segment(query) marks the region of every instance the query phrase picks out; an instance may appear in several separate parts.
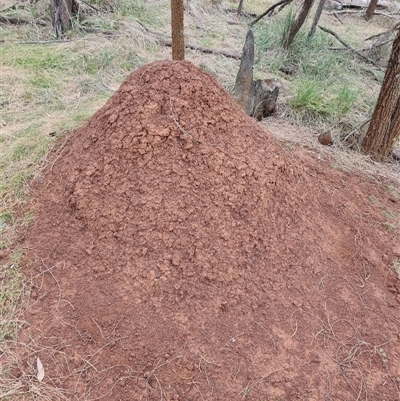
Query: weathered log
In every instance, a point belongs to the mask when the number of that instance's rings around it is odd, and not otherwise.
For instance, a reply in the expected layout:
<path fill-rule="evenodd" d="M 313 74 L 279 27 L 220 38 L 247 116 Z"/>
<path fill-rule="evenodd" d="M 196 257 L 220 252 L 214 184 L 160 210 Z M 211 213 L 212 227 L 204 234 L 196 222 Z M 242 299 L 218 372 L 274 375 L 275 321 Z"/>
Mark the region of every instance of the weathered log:
<path fill-rule="evenodd" d="M 252 93 L 253 87 L 253 77 L 254 55 L 254 36 L 252 30 L 248 30 L 245 41 L 245 46 L 244 44 L 239 70 L 237 75 L 233 92 L 233 96 L 236 102 L 246 114 L 251 115 L 254 105 Z"/>
<path fill-rule="evenodd" d="M 251 115 L 255 118 L 260 121 L 264 118 L 270 115 L 275 111 L 276 107 L 276 103 L 279 93 L 279 83 L 274 79 L 267 79 L 265 80 L 258 80 L 253 83 L 253 89 L 252 94 L 254 98 L 253 103 L 253 109 Z"/>
<path fill-rule="evenodd" d="M 250 29 L 246 36 L 245 44 L 243 50 L 240 67 L 236 79 L 234 90 L 232 96 L 241 109 L 247 114 L 259 120 L 271 114 L 275 109 L 276 103 L 279 93 L 279 82 L 273 79 L 267 80 L 259 80 L 253 81 L 254 51 L 254 36 Z"/>
<path fill-rule="evenodd" d="M 0 23 L 4 23 L 16 25 L 25 24 L 34 24 L 42 26 L 46 26 L 48 24 L 44 21 L 39 19 L 37 20 L 27 19 L 19 17 L 13 17 L 2 15 L 0 15 Z"/>

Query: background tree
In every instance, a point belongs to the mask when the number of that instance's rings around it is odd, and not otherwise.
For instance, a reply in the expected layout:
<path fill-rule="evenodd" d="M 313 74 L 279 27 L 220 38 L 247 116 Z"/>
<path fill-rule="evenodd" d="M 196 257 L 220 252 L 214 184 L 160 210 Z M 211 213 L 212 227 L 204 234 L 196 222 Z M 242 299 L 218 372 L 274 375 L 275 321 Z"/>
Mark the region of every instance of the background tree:
<path fill-rule="evenodd" d="M 364 153 L 371 155 L 375 160 L 381 160 L 389 154 L 400 135 L 400 27 L 393 43 L 392 50 L 380 92 L 366 135 L 361 145 Z"/>
<path fill-rule="evenodd" d="M 56 34 L 57 38 L 61 38 L 64 32 L 70 27 L 71 23 L 71 15 L 77 12 L 78 8 L 78 3 L 74 0 L 50 0 L 52 24 Z"/>
<path fill-rule="evenodd" d="M 320 19 L 322 13 L 326 0 L 320 0 L 314 17 L 312 25 L 309 32 L 308 36 L 311 37 L 315 34 L 316 28 Z"/>
<path fill-rule="evenodd" d="M 183 0 L 171 0 L 171 19 L 172 41 L 172 60 L 184 60 L 185 55 L 184 44 L 184 9 Z"/>
<path fill-rule="evenodd" d="M 284 49 L 288 49 L 296 35 L 305 21 L 308 14 L 313 4 L 313 0 L 304 0 L 304 1 L 300 9 L 297 13 L 291 25 L 283 44 Z"/>
<path fill-rule="evenodd" d="M 237 11 L 237 15 L 240 16 L 241 14 L 244 0 L 240 0 L 239 3 Z"/>
<path fill-rule="evenodd" d="M 365 14 L 365 18 L 366 20 L 370 20 L 371 19 L 373 15 L 375 10 L 378 3 L 378 0 L 371 0 Z"/>

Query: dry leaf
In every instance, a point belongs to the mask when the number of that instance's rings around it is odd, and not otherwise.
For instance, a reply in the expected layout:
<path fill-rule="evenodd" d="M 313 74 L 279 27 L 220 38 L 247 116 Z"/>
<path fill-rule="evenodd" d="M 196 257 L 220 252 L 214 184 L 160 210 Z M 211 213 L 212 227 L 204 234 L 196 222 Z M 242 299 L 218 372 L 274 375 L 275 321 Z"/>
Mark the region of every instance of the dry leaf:
<path fill-rule="evenodd" d="M 38 369 L 37 378 L 40 383 L 43 379 L 45 374 L 43 365 L 38 356 L 37 358 L 37 371 Z"/>

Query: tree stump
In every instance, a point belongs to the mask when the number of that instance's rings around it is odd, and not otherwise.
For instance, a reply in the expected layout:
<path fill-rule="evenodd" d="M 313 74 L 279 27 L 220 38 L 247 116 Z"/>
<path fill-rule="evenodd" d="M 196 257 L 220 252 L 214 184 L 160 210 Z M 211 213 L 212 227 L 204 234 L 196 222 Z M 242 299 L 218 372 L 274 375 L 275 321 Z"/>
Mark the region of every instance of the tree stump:
<path fill-rule="evenodd" d="M 239 71 L 236 78 L 235 86 L 233 92 L 233 98 L 239 106 L 246 114 L 259 120 L 271 114 L 275 111 L 276 103 L 279 93 L 279 82 L 274 79 L 259 80 L 253 81 L 254 51 L 254 37 L 253 33 L 250 29 L 247 33 L 245 43 L 243 49 Z"/>
<path fill-rule="evenodd" d="M 79 7 L 78 3 L 74 0 L 50 0 L 51 10 L 51 14 L 52 24 L 58 39 L 62 38 L 63 34 L 71 25 L 71 15 L 77 12 Z"/>

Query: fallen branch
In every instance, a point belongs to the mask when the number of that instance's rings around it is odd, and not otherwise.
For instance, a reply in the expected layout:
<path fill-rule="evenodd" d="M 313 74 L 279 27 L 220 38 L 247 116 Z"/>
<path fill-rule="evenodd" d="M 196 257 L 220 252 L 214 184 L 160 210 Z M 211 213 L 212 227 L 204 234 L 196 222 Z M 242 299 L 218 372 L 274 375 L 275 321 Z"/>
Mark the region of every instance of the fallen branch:
<path fill-rule="evenodd" d="M 202 52 L 208 54 L 215 54 L 238 60 L 240 60 L 241 56 L 238 53 L 230 52 L 220 49 L 211 49 L 189 44 L 185 44 L 185 48 L 187 48 L 193 50 Z M 172 45 L 172 41 L 171 39 L 167 39 L 157 38 L 157 40 L 163 44 L 165 46 L 171 47 Z"/>
<path fill-rule="evenodd" d="M 319 25 L 318 27 L 325 32 L 330 34 L 336 38 L 343 46 L 354 53 L 358 56 L 365 61 L 374 65 L 375 65 L 375 62 L 369 58 L 365 56 L 355 49 L 350 46 L 346 43 L 334 32 L 326 28 Z"/>
<path fill-rule="evenodd" d="M 98 12 L 101 12 L 101 10 L 94 6 L 84 0 L 78 0 L 80 1 L 94 10 Z"/>
<path fill-rule="evenodd" d="M 365 41 L 368 41 L 377 38 L 381 36 L 386 36 L 386 35 L 391 33 L 398 28 L 400 28 L 400 22 L 397 22 L 393 27 L 388 30 L 371 36 L 365 39 Z"/>
<path fill-rule="evenodd" d="M 265 16 L 270 14 L 275 8 L 281 5 L 283 5 L 285 6 L 291 2 L 293 0 L 280 0 L 280 1 L 276 3 L 270 7 L 263 13 L 256 18 L 256 19 L 251 22 L 250 26 L 252 26 L 260 20 Z"/>
<path fill-rule="evenodd" d="M 13 42 L 9 42 L 3 41 L 5 40 L 0 41 L 0 43 L 4 44 L 23 45 L 27 45 L 34 44 L 32 45 L 41 44 L 47 44 L 64 43 L 71 42 L 74 40 L 69 40 L 71 39 L 67 40 L 57 40 L 39 41 L 25 41 Z"/>
<path fill-rule="evenodd" d="M 214 49 L 204 48 L 200 46 L 185 44 L 185 48 L 189 48 L 189 49 L 202 52 L 208 54 L 213 54 L 222 55 L 226 57 L 231 58 L 238 60 L 241 60 L 241 55 L 237 53 L 231 52 L 226 51 L 221 49 Z M 149 34 L 154 37 L 162 44 L 165 46 L 170 47 L 172 46 L 172 40 L 168 38 L 164 38 L 158 33 L 153 31 L 148 28 L 142 23 L 138 21 L 139 25 Z"/>
<path fill-rule="evenodd" d="M 328 12 L 326 13 L 330 15 L 337 13 L 335 14 L 358 14 L 362 15 L 364 13 L 364 9 L 355 9 L 357 10 L 351 9 L 345 9 L 341 10 L 337 10 Z M 398 18 L 398 14 L 390 14 L 379 11 L 375 11 L 374 14 L 375 15 L 380 15 L 385 16 L 389 18 Z"/>
<path fill-rule="evenodd" d="M 46 26 L 47 24 L 45 21 L 41 20 L 33 20 L 17 17 L 11 17 L 3 15 L 0 15 L 0 23 L 6 23 L 15 25 L 24 24 L 34 24 L 42 26 Z"/>
<path fill-rule="evenodd" d="M 257 16 L 257 14 L 241 10 L 241 16 L 244 16 L 248 18 L 253 18 Z M 228 8 L 226 9 L 223 10 L 229 13 L 232 13 L 237 14 L 237 9 Z"/>

